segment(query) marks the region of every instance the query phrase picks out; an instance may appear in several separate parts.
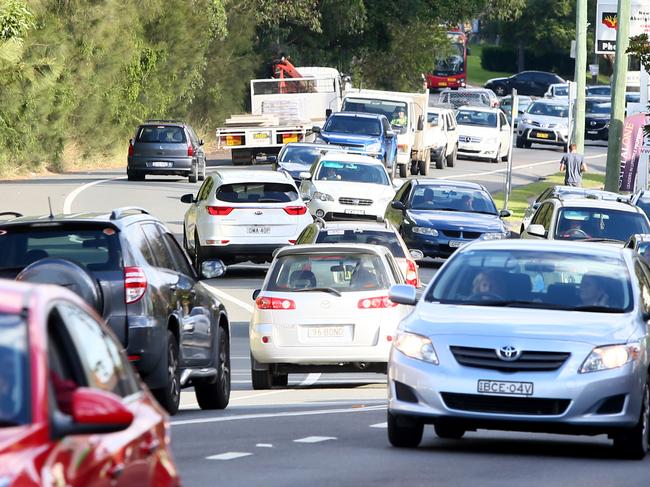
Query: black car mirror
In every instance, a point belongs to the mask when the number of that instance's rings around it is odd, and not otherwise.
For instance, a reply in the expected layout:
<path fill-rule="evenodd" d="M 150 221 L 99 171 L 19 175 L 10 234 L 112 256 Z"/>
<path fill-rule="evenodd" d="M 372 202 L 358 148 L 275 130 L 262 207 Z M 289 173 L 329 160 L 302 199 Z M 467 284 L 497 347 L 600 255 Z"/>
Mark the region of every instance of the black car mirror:
<path fill-rule="evenodd" d="M 311 130 L 313 133 L 320 134 L 321 132 L 321 128 L 317 126 L 313 126 Z"/>
<path fill-rule="evenodd" d="M 326 109 L 325 113 L 326 119 L 329 118 L 332 113 L 332 109 L 328 109 L 330 108 Z"/>
<path fill-rule="evenodd" d="M 203 278 L 210 279 L 220 277 L 226 273 L 226 267 L 222 261 L 218 259 L 201 262 L 201 275 Z"/>
<path fill-rule="evenodd" d="M 256 300 L 260 293 L 261 293 L 261 289 L 255 289 L 252 294 L 252 299 L 255 300 Z"/>
<path fill-rule="evenodd" d="M 502 218 L 507 218 L 511 216 L 512 215 L 511 211 L 506 209 L 502 209 L 501 211 L 500 209 L 499 216 Z"/>
<path fill-rule="evenodd" d="M 199 145 L 202 146 L 204 145 L 204 140 L 202 139 L 199 140 Z"/>
<path fill-rule="evenodd" d="M 187 204 L 191 204 L 195 202 L 195 200 L 193 194 L 189 193 L 190 194 L 185 194 L 181 196 L 180 201 L 183 203 Z"/>
<path fill-rule="evenodd" d="M 405 211 L 406 209 L 406 207 L 403 202 L 399 201 L 392 201 L 391 204 L 391 208 L 401 211 Z"/>

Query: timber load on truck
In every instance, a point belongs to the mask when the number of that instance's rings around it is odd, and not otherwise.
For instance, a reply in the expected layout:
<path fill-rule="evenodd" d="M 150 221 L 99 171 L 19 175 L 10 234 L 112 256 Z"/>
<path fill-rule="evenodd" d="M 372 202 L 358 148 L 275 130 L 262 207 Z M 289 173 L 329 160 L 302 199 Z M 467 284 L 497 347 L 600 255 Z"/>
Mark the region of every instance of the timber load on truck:
<path fill-rule="evenodd" d="M 251 114 L 231 115 L 224 125 L 216 130 L 217 149 L 231 149 L 233 164 L 237 165 L 254 163 L 258 155 L 276 155 L 285 143 L 305 141 L 310 136 L 313 125 L 322 126 L 328 113 L 339 110 L 347 83 L 336 69 L 325 67 L 306 67 L 296 68 L 285 57 L 273 63 L 273 78 L 250 80 Z"/>

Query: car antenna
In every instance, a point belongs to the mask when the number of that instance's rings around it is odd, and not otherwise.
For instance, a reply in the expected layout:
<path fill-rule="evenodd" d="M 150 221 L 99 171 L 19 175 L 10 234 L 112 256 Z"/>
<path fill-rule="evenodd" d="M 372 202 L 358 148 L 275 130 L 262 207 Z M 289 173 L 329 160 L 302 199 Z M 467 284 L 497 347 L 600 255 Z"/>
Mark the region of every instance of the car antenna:
<path fill-rule="evenodd" d="M 54 218 L 53 211 L 52 212 L 51 198 L 52 197 L 48 196 L 49 214 L 49 218 L 52 219 Z"/>

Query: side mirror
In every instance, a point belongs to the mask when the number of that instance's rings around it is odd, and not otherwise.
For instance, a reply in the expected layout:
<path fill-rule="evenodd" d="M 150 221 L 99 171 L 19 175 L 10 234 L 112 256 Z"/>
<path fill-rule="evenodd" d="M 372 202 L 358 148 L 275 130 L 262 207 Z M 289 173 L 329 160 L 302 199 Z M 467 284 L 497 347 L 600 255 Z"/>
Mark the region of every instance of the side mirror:
<path fill-rule="evenodd" d="M 424 116 L 420 115 L 418 118 L 418 130 L 424 130 Z"/>
<path fill-rule="evenodd" d="M 414 260 L 420 260 L 424 259 L 424 255 L 422 251 L 418 249 L 409 249 L 409 253 Z"/>
<path fill-rule="evenodd" d="M 303 202 L 308 203 L 312 200 L 312 197 L 308 194 L 302 194 L 301 197 L 303 201 Z"/>
<path fill-rule="evenodd" d="M 502 218 L 507 218 L 511 216 L 512 214 L 510 210 L 503 209 L 499 211 L 499 217 Z"/>
<path fill-rule="evenodd" d="M 261 289 L 255 289 L 252 294 L 252 299 L 255 301 L 259 295 L 261 291 Z"/>
<path fill-rule="evenodd" d="M 391 301 L 395 303 L 407 305 L 415 305 L 417 302 L 416 289 L 414 286 L 405 284 L 398 284 L 391 287 L 388 294 Z"/>
<path fill-rule="evenodd" d="M 330 108 L 326 109 L 325 113 L 326 119 L 329 118 L 332 113 L 332 109 L 328 109 Z"/>
<path fill-rule="evenodd" d="M 277 156 L 273 155 L 269 155 L 268 157 L 267 155 L 267 161 L 271 163 L 276 163 L 277 161 Z"/>
<path fill-rule="evenodd" d="M 318 134 L 322 133 L 321 132 L 321 128 L 317 126 L 313 126 L 312 128 L 312 132 Z"/>
<path fill-rule="evenodd" d="M 202 146 L 204 145 L 204 140 L 202 139 L 199 140 L 199 145 Z"/>
<path fill-rule="evenodd" d="M 385 136 L 390 139 L 390 138 L 394 138 L 396 134 L 395 133 L 395 132 L 391 130 L 387 130 L 389 131 L 386 131 Z"/>
<path fill-rule="evenodd" d="M 301 171 L 299 174 L 299 178 L 302 180 L 310 180 L 311 178 L 311 173 L 307 171 Z"/>
<path fill-rule="evenodd" d="M 210 279 L 219 277 L 225 274 L 226 270 L 226 267 L 222 261 L 218 259 L 214 260 L 210 260 L 202 262 L 201 269 L 201 276 L 206 279 Z"/>
<path fill-rule="evenodd" d="M 405 211 L 406 210 L 406 206 L 400 201 L 392 201 L 390 205 L 391 205 L 391 208 L 401 211 Z"/>
<path fill-rule="evenodd" d="M 525 230 L 529 235 L 537 237 L 544 238 L 546 237 L 546 231 L 543 225 L 537 224 L 530 224 Z"/>
<path fill-rule="evenodd" d="M 195 200 L 193 194 L 189 193 L 191 194 L 185 194 L 181 196 L 181 202 L 187 204 L 191 204 L 195 202 Z"/>

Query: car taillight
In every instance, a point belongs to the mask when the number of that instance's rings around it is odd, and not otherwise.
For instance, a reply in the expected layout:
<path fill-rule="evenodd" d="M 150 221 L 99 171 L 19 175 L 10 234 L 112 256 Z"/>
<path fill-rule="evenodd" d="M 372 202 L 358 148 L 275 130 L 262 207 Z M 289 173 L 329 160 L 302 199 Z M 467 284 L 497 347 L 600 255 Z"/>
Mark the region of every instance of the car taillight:
<path fill-rule="evenodd" d="M 132 143 L 129 143 L 128 156 L 133 156 L 134 154 L 134 147 Z"/>
<path fill-rule="evenodd" d="M 377 297 L 366 298 L 359 300 L 358 305 L 358 309 L 368 309 L 391 308 L 397 306 L 398 304 L 393 302 L 386 296 L 379 296 Z"/>
<path fill-rule="evenodd" d="M 194 156 L 194 150 L 192 145 L 190 144 L 188 144 L 187 151 L 187 156 L 191 157 Z"/>
<path fill-rule="evenodd" d="M 256 299 L 255 303 L 258 309 L 263 310 L 296 310 L 295 302 L 290 299 L 271 297 L 260 296 Z"/>
<path fill-rule="evenodd" d="M 412 285 L 418 287 L 420 283 L 416 263 L 411 260 L 407 260 L 407 265 L 406 280 L 405 278 L 406 284 Z"/>
<path fill-rule="evenodd" d="M 307 210 L 307 206 L 289 206 L 284 208 L 284 211 L 288 214 L 294 216 L 301 215 L 305 214 Z"/>
<path fill-rule="evenodd" d="M 125 303 L 130 304 L 134 303 L 141 299 L 147 288 L 147 280 L 143 270 L 139 267 L 124 267 L 124 274 L 125 296 Z"/>
<path fill-rule="evenodd" d="M 228 215 L 232 212 L 234 208 L 232 207 L 223 207 L 209 206 L 208 205 L 207 210 L 210 215 L 217 216 L 224 216 Z"/>

